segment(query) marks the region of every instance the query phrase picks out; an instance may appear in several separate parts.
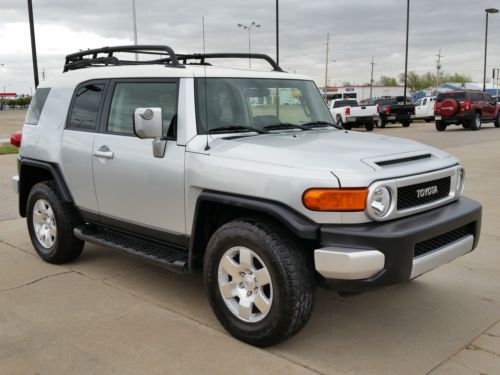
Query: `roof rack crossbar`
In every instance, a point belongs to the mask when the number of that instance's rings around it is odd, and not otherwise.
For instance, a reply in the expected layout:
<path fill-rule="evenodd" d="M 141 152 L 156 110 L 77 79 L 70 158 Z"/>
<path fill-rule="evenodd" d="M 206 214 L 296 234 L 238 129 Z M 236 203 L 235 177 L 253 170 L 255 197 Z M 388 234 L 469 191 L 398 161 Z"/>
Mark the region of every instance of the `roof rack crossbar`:
<path fill-rule="evenodd" d="M 224 58 L 233 59 L 258 59 L 267 61 L 270 64 L 274 71 L 284 72 L 280 66 L 269 56 L 264 54 L 246 53 L 204 53 L 206 54 L 198 53 L 192 54 L 177 54 L 177 58 L 187 65 L 187 60 L 199 60 L 199 65 L 211 65 L 207 63 L 206 64 L 205 59 L 226 59 Z"/>
<path fill-rule="evenodd" d="M 112 55 L 116 52 L 120 52 L 155 55 L 168 55 L 169 59 L 162 59 L 151 61 L 146 61 L 134 62 L 132 63 L 147 64 L 164 62 L 170 66 L 177 67 L 182 67 L 178 60 L 174 51 L 171 47 L 164 45 L 126 45 L 124 46 L 105 47 L 96 49 L 82 51 L 67 55 L 65 59 L 64 72 L 89 66 L 96 64 L 102 64 L 105 62 L 101 59 L 107 59 L 106 65 L 110 64 L 117 65 L 131 64 L 131 61 L 120 60 Z M 99 57 L 99 54 L 107 54 L 107 57 Z"/>

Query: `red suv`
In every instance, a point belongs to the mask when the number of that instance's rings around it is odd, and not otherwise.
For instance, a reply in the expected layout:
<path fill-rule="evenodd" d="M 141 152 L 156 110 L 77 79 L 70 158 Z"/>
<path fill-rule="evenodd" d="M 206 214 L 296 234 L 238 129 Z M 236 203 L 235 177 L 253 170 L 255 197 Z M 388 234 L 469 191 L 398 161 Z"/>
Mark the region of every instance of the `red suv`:
<path fill-rule="evenodd" d="M 435 123 L 437 131 L 444 131 L 449 124 L 461 125 L 472 130 L 479 130 L 483 122 L 494 122 L 495 127 L 500 127 L 500 107 L 496 100 L 492 98 L 489 94 L 480 91 L 468 90 L 456 91 L 443 93 L 439 94 L 435 103 Z"/>

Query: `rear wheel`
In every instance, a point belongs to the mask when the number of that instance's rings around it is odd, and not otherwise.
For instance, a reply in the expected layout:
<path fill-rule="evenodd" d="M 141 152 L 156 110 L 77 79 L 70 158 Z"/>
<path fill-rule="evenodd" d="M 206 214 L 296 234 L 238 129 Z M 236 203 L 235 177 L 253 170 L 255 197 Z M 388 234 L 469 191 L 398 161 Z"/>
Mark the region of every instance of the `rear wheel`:
<path fill-rule="evenodd" d="M 80 221 L 79 216 L 72 204 L 63 201 L 53 181 L 46 181 L 34 185 L 29 195 L 27 205 L 27 221 L 28 229 L 32 244 L 41 258 L 47 262 L 56 264 L 69 262 L 77 258 L 83 250 L 84 242 L 76 238 L 73 233 L 74 228 L 78 225 Z"/>
<path fill-rule="evenodd" d="M 384 128 L 386 124 L 386 120 L 381 117 L 379 117 L 377 121 L 377 127 L 382 128 Z"/>
<path fill-rule="evenodd" d="M 444 131 L 446 130 L 446 126 L 445 122 L 441 120 L 438 120 L 435 122 L 435 126 L 438 131 Z"/>
<path fill-rule="evenodd" d="M 268 346 L 283 341 L 298 332 L 308 321 L 312 312 L 313 296 L 315 285 L 312 258 L 307 256 L 282 228 L 272 223 L 258 218 L 236 219 L 223 225 L 214 233 L 209 242 L 204 259 L 204 278 L 210 303 L 219 321 L 229 333 L 240 340 L 256 346 Z"/>
<path fill-rule="evenodd" d="M 365 127 L 366 131 L 372 131 L 374 128 L 374 124 L 373 122 L 369 122 L 365 124 Z"/>
<path fill-rule="evenodd" d="M 469 128 L 472 130 L 480 130 L 482 124 L 481 123 L 481 117 L 479 113 L 475 113 L 472 118 L 470 124 Z"/>
<path fill-rule="evenodd" d="M 411 124 L 411 122 L 409 121 L 403 121 L 402 124 L 403 127 L 409 127 Z"/>
<path fill-rule="evenodd" d="M 494 126 L 498 128 L 499 126 L 500 128 L 500 110 L 499 113 L 497 115 L 496 119 L 494 121 Z"/>

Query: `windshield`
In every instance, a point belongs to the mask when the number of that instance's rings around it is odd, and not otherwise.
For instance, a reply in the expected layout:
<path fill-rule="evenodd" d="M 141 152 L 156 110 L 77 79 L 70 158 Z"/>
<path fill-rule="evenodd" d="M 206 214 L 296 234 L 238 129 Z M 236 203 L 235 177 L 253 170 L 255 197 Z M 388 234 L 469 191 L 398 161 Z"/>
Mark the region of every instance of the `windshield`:
<path fill-rule="evenodd" d="M 252 129 L 263 130 L 269 129 L 276 130 L 290 129 L 301 130 L 299 126 L 304 125 L 313 127 L 328 126 L 333 122 L 331 115 L 322 97 L 314 83 L 310 81 L 279 79 L 233 78 L 197 78 L 196 83 L 196 97 L 198 133 L 203 134 L 221 129 L 223 131 Z M 283 125 L 273 129 L 273 125 Z"/>
<path fill-rule="evenodd" d="M 445 100 L 446 99 L 465 100 L 465 92 L 449 92 L 447 93 L 443 93 L 438 95 L 437 102 L 441 102 Z"/>

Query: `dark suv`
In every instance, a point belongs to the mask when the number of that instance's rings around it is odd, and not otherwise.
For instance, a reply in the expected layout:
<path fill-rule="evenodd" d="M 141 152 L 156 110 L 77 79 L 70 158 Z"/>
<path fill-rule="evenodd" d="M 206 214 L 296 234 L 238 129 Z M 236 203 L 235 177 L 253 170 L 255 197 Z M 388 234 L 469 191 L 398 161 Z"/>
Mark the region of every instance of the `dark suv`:
<path fill-rule="evenodd" d="M 448 125 L 452 124 L 457 125 L 461 125 L 472 130 L 479 130 L 483 122 L 494 122 L 495 127 L 500 127 L 500 107 L 495 99 L 488 94 L 480 91 L 468 90 L 456 91 L 439 94 L 435 104 L 435 123 L 437 131 L 444 131 Z"/>

